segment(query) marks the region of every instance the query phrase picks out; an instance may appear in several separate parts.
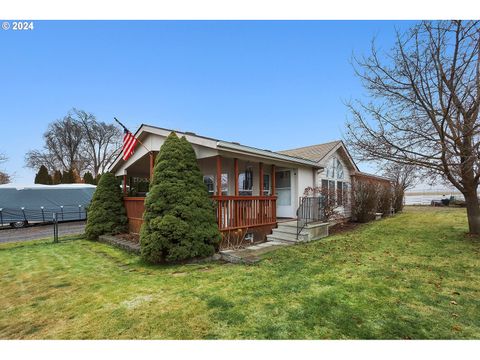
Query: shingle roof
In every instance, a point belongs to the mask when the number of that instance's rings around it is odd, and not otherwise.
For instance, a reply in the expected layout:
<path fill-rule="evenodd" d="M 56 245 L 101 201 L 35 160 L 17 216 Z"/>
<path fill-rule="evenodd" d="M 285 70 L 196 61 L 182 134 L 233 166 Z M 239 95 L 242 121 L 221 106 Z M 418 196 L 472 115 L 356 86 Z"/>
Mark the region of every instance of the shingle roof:
<path fill-rule="evenodd" d="M 298 157 L 318 162 L 320 161 L 341 142 L 341 140 L 337 140 L 331 142 L 309 146 L 294 149 L 279 151 L 277 152 L 282 154 L 291 156 Z"/>

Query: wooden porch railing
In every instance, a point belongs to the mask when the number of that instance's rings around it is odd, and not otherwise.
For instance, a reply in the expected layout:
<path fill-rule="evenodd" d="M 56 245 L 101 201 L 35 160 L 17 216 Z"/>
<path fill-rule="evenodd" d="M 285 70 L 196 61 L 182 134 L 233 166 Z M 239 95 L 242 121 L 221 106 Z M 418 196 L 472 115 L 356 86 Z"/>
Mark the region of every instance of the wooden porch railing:
<path fill-rule="evenodd" d="M 222 231 L 261 226 L 266 225 L 271 225 L 276 223 L 276 196 L 215 196 L 211 197 L 217 202 L 217 218 L 219 229 Z"/>
<path fill-rule="evenodd" d="M 217 220 L 220 231 L 225 231 L 276 224 L 276 196 L 213 196 L 212 198 L 217 204 Z M 139 233 L 143 221 L 144 203 L 145 198 L 141 197 L 124 197 L 124 203 L 129 223 L 129 232 Z"/>
<path fill-rule="evenodd" d="M 123 197 L 124 203 L 128 220 L 128 228 L 131 233 L 140 233 L 141 224 L 143 223 L 143 214 L 145 209 L 144 204 L 145 197 Z"/>

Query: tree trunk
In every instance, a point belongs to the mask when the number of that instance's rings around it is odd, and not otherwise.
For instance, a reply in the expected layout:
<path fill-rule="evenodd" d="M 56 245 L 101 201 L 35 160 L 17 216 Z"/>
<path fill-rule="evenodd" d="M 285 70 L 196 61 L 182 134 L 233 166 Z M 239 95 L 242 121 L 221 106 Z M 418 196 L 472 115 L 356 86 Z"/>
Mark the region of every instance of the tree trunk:
<path fill-rule="evenodd" d="M 480 212 L 479 203 L 476 190 L 475 190 L 464 193 L 466 204 L 467 214 L 470 234 L 480 235 Z"/>

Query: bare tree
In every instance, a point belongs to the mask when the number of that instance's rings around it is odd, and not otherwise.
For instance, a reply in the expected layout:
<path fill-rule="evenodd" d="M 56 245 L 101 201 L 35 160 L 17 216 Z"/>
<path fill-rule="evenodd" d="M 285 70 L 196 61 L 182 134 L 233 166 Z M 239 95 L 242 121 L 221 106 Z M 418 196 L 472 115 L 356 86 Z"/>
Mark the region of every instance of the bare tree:
<path fill-rule="evenodd" d="M 420 175 L 418 169 L 410 164 L 401 164 L 392 162 L 389 162 L 382 164 L 382 174 L 392 180 L 393 200 L 393 206 L 396 212 L 402 211 L 403 207 L 405 191 L 413 187 L 418 183 Z"/>
<path fill-rule="evenodd" d="M 88 162 L 87 168 L 92 171 L 94 178 L 105 171 L 119 153 L 121 146 L 122 133 L 120 129 L 114 125 L 98 121 L 94 115 L 81 110 L 73 109 L 75 115 L 77 120 L 82 126 L 84 135 L 84 141 L 82 145 L 82 151 Z"/>
<path fill-rule="evenodd" d="M 6 173 L 2 171 L 0 171 L 0 184 L 8 184 L 11 180 L 10 176 Z M 6 162 L 7 158 L 4 154 L 0 153 L 0 163 Z"/>
<path fill-rule="evenodd" d="M 412 164 L 435 176 L 442 176 L 465 195 L 470 234 L 480 234 L 480 212 L 477 191 L 480 177 L 479 128 L 480 88 L 480 21 L 423 21 L 404 33 L 397 32 L 395 47 L 381 57 L 373 42 L 370 56 L 354 59 L 355 69 L 372 100 L 368 103 L 358 101 L 347 104 L 353 117 L 347 123 L 346 142 L 362 160 L 382 159 L 402 164 Z"/>
<path fill-rule="evenodd" d="M 43 135 L 45 143 L 42 150 L 35 150 L 29 151 L 26 155 L 26 163 L 28 167 L 37 169 L 44 165 L 52 172 L 56 169 L 60 169 L 66 171 L 76 169 L 79 173 L 83 171 L 88 163 L 84 155 L 81 151 L 84 138 L 84 134 L 82 126 L 69 114 L 62 119 L 49 124 L 47 131 Z"/>
<path fill-rule="evenodd" d="M 68 171 L 73 170 L 78 174 L 82 174 L 89 169 L 96 176 L 104 172 L 116 157 L 121 147 L 121 132 L 116 126 L 97 121 L 94 115 L 81 110 L 73 109 L 70 113 L 62 119 L 51 123 L 44 135 L 45 144 L 43 149 L 29 151 L 26 155 L 26 163 L 28 167 L 37 169 L 44 164 L 52 174 L 56 170 Z"/>

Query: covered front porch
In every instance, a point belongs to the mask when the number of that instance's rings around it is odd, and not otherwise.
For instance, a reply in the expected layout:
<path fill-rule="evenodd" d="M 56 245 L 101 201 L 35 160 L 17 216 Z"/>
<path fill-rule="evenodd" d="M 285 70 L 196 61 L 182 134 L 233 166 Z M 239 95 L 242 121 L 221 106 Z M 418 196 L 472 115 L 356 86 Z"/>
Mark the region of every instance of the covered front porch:
<path fill-rule="evenodd" d="M 278 172 L 279 168 L 274 164 L 268 164 L 248 158 L 229 157 L 225 154 L 221 154 L 197 159 L 208 192 L 216 206 L 216 216 L 219 229 L 223 232 L 235 231 L 240 229 L 254 233 L 262 232 L 264 238 L 277 224 L 277 180 L 284 174 Z M 138 233 L 141 227 L 145 200 L 153 170 L 156 153 L 152 152 L 140 158 L 124 171 L 122 185 L 130 232 Z"/>
<path fill-rule="evenodd" d="M 316 162 L 271 151 L 206 137 L 187 132 L 176 132 L 178 136 L 183 136 L 192 144 L 206 187 L 211 198 L 215 203 L 217 222 L 220 230 L 230 236 L 241 236 L 252 241 L 263 241 L 276 225 L 278 220 L 295 218 L 299 200 L 305 188 L 315 186 L 320 167 Z M 147 195 L 157 153 L 172 130 L 143 124 L 135 134 L 142 146 L 137 146 L 133 155 L 126 162 L 120 157 L 116 159 L 110 169 L 116 176 L 122 179 L 125 206 L 131 232 L 138 233 L 142 223 L 145 196 Z"/>

